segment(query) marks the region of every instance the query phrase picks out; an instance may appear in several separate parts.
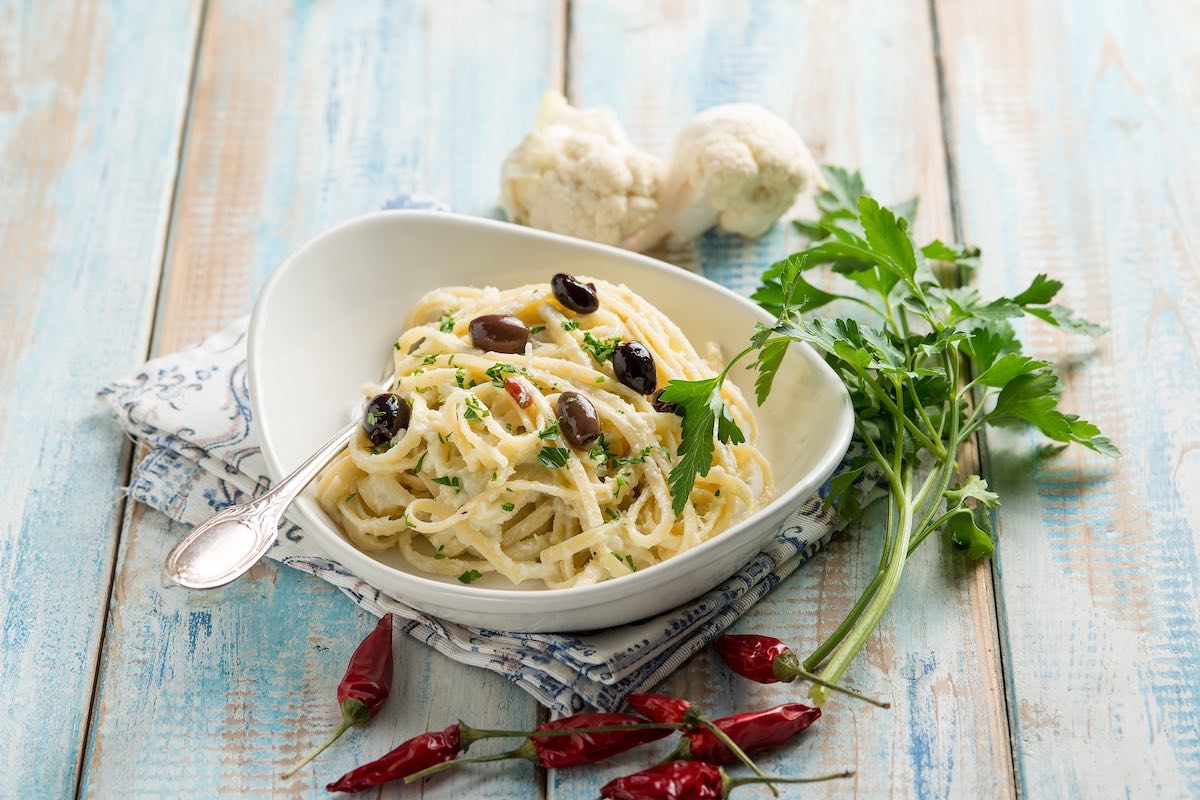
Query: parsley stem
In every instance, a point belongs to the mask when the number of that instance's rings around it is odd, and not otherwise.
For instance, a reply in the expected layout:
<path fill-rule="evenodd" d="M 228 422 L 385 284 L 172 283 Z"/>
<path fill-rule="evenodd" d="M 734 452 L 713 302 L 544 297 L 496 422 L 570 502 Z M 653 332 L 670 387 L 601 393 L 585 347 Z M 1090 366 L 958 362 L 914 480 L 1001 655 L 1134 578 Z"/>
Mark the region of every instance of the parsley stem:
<path fill-rule="evenodd" d="M 866 643 L 888 607 L 898 587 L 906 560 L 912 531 L 912 509 L 908 496 L 904 493 L 898 493 L 896 500 L 899 512 L 892 556 L 880 579 L 879 585 L 864 611 L 820 673 L 822 680 L 832 683 L 836 683 Z M 819 685 L 813 685 L 809 691 L 809 697 L 820 706 L 828 696 L 829 690 Z M 905 465 L 902 480 L 906 487 L 910 483 L 912 475 L 912 465 Z"/>
<path fill-rule="evenodd" d="M 852 364 L 852 368 L 875 397 L 894 414 L 899 413 L 899 406 L 883 389 L 875 380 L 860 367 Z M 901 413 L 904 424 L 916 440 L 924 447 L 940 458 L 945 456 L 945 449 L 940 442 L 936 443 L 932 440 L 910 419 Z"/>
<path fill-rule="evenodd" d="M 925 431 L 931 439 L 940 439 L 940 432 L 935 429 L 933 423 L 920 400 L 917 393 L 915 382 L 911 381 L 906 381 L 913 404 L 921 418 Z"/>
<path fill-rule="evenodd" d="M 917 544 L 935 528 L 927 522 L 917 527 L 916 532 L 921 538 L 914 542 L 913 506 L 911 493 L 913 468 L 911 464 L 905 464 L 900 478 L 901 490 L 894 494 L 899 512 L 894 538 L 889 536 L 892 546 L 887 565 L 867 589 L 871 598 L 854 623 L 821 671 L 820 678 L 831 683 L 837 683 L 852 661 L 866 644 L 894 597 L 907 559 Z M 954 469 L 954 457 L 948 457 L 941 461 L 937 483 L 939 490 L 933 503 L 923 514 L 923 522 L 933 519 Z M 960 406 L 955 400 L 951 403 L 950 426 L 947 440 L 954 453 L 960 441 Z M 808 694 L 818 706 L 828 697 L 828 690 L 814 684 Z M 896 445 L 898 453 L 903 451 L 903 438 L 898 435 Z M 927 492 L 930 484 L 928 476 L 920 492 Z"/>
<path fill-rule="evenodd" d="M 891 555 L 889 544 L 885 542 L 881 552 L 879 565 L 874 576 L 840 624 L 804 661 L 802 665 L 806 671 L 815 671 L 841 642 L 859 618 L 877 590 Z M 894 507 L 889 503 L 889 518 Z"/>
<path fill-rule="evenodd" d="M 895 475 L 887 459 L 880 451 L 874 440 L 868 433 L 863 426 L 860 421 L 856 418 L 854 423 L 855 429 L 859 436 L 865 443 L 882 470 L 889 483 L 889 485 L 894 491 L 899 486 Z"/>

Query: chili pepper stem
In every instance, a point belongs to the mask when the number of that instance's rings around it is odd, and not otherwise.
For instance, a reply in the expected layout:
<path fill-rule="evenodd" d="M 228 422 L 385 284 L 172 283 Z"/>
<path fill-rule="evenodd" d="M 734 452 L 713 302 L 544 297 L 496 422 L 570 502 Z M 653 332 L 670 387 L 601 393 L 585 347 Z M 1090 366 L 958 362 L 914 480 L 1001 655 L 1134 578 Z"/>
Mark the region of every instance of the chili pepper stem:
<path fill-rule="evenodd" d="M 725 783 L 723 796 L 727 796 L 734 789 L 742 785 L 765 783 L 769 786 L 771 782 L 780 783 L 813 783 L 848 778 L 855 774 L 851 769 L 842 772 L 810 777 L 790 778 L 771 776 L 767 778 L 754 777 L 734 778 L 727 778 Z"/>
<path fill-rule="evenodd" d="M 775 658 L 772 666 L 775 677 L 784 682 L 790 682 L 796 678 L 802 679 L 814 684 L 862 701 L 884 709 L 890 708 L 890 703 L 869 697 L 849 688 L 825 680 L 803 668 L 794 653 L 786 651 Z"/>
<path fill-rule="evenodd" d="M 342 723 L 320 744 L 306 755 L 299 761 L 282 773 L 281 777 L 285 779 L 289 778 L 315 758 L 341 736 L 347 730 L 355 724 L 355 721 L 351 719 L 343 719 Z"/>
<path fill-rule="evenodd" d="M 638 730 L 680 730 L 685 726 L 681 723 L 666 723 L 648 722 L 635 724 L 602 726 L 583 728 L 566 728 L 554 730 L 535 730 L 531 731 L 478 729 L 470 727 L 460 721 L 460 740 L 464 749 L 474 742 L 489 738 L 532 738 L 566 736 L 577 734 L 611 733 Z"/>
<path fill-rule="evenodd" d="M 756 764 L 742 749 L 737 743 L 716 725 L 708 720 L 700 718 L 699 723 L 708 730 L 728 749 L 761 780 L 756 781 L 765 784 L 775 797 L 779 796 L 778 790 Z"/>
<path fill-rule="evenodd" d="M 454 767 L 461 764 L 470 763 L 481 763 L 527 757 L 529 748 L 522 744 L 522 747 L 492 755 L 455 759 L 431 766 L 410 775 L 404 778 L 405 783 L 412 783 L 434 774 Z"/>
<path fill-rule="evenodd" d="M 437 764 L 406 777 L 405 782 L 410 783 L 435 773 L 463 764 L 522 758 L 537 763 L 538 755 L 531 738 L 567 736 L 582 734 L 612 733 L 654 729 L 663 730 L 678 730 L 684 727 L 682 723 L 655 723 L 651 722 L 623 725 L 598 726 L 587 728 L 566 728 L 554 730 L 544 730 L 524 731 L 479 729 L 473 728 L 459 721 L 460 748 L 464 751 L 474 742 L 488 738 L 525 738 L 529 740 L 516 749 L 493 755 L 456 759 Z"/>

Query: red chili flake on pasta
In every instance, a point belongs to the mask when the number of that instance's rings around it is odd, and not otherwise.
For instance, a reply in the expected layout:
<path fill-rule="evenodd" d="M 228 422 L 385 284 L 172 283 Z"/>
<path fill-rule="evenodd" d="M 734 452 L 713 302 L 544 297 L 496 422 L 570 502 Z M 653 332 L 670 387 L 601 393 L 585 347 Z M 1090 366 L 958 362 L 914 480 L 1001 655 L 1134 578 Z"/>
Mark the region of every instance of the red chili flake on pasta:
<path fill-rule="evenodd" d="M 507 392 L 517 404 L 520 408 L 527 408 L 532 403 L 532 399 L 529 393 L 520 382 L 511 377 L 504 380 L 504 387 Z"/>

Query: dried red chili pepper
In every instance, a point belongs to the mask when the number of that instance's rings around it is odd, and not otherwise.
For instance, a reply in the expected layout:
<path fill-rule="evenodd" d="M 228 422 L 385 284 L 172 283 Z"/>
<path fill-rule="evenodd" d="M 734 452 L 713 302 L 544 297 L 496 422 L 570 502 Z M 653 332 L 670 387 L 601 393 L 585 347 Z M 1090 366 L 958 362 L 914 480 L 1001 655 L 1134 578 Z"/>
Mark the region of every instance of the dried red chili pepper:
<path fill-rule="evenodd" d="M 626 702 L 635 712 L 655 722 L 672 723 L 683 722 L 688 712 L 693 706 L 689 701 L 656 693 L 637 693 L 627 696 Z"/>
<path fill-rule="evenodd" d="M 677 724 L 649 722 L 640 717 L 619 713 L 585 712 L 550 721 L 538 726 L 533 732 L 478 730 L 459 723 L 463 750 L 478 739 L 508 736 L 525 736 L 526 740 L 516 749 L 493 755 L 456 760 L 452 763 L 439 763 L 405 777 L 407 783 L 461 764 L 516 759 L 523 759 L 546 768 L 558 768 L 591 764 L 648 742 L 662 738 L 681 727 Z"/>
<path fill-rule="evenodd" d="M 636 711 L 657 722 L 682 723 L 686 731 L 695 730 L 701 727 L 707 728 L 709 733 L 720 740 L 733 753 L 736 758 L 747 766 L 758 776 L 765 777 L 761 770 L 736 742 L 731 739 L 712 722 L 704 718 L 693 704 L 686 700 L 655 693 L 641 693 L 628 696 L 627 703 Z M 779 795 L 774 786 L 769 786 L 773 794 Z"/>
<path fill-rule="evenodd" d="M 454 759 L 461 752 L 460 724 L 454 724 L 439 732 L 424 733 L 410 739 L 380 758 L 354 769 L 326 786 L 328 792 L 356 792 L 414 774 L 429 767 Z"/>
<path fill-rule="evenodd" d="M 337 729 L 321 744 L 283 774 L 284 779 L 289 777 L 318 755 L 352 726 L 365 724 L 377 713 L 389 696 L 393 671 L 393 653 L 392 644 L 393 618 L 390 613 L 383 616 L 372 631 L 365 637 L 352 654 L 344 675 L 337 688 L 337 697 L 343 720 Z"/>
<path fill-rule="evenodd" d="M 715 648 L 727 665 L 736 673 L 759 683 L 790 682 L 799 678 L 883 708 L 890 708 L 890 703 L 865 696 L 858 692 L 826 681 L 803 669 L 799 659 L 791 649 L 780 640 L 770 636 L 726 634 L 716 640 Z"/>
<path fill-rule="evenodd" d="M 616 726 L 641 726 L 646 720 L 636 716 L 619 713 L 582 713 L 538 725 L 536 731 L 555 731 L 576 730 L 580 732 L 568 736 L 546 737 L 531 737 L 522 747 L 522 756 L 546 768 L 557 768 L 591 764 L 645 743 L 665 737 L 673 731 L 669 728 L 637 728 L 589 734 L 580 730 Z"/>
<path fill-rule="evenodd" d="M 796 703 L 792 703 L 761 710 L 741 713 L 711 721 L 719 729 L 748 755 L 784 743 L 808 727 L 822 715 L 820 709 Z M 685 732 L 672 758 L 697 760 L 714 764 L 729 764 L 741 760 L 711 730 L 701 727 Z"/>
<path fill-rule="evenodd" d="M 776 783 L 810 783 L 848 777 L 854 773 L 846 772 L 808 778 L 759 777 L 731 778 L 719 766 L 695 761 L 672 761 L 609 782 L 600 789 L 601 796 L 610 800 L 725 800 L 733 789 L 745 784 Z"/>
<path fill-rule="evenodd" d="M 503 383 L 505 391 L 510 395 L 520 408 L 527 408 L 532 403 L 532 399 L 529 393 L 520 382 L 512 378 L 506 378 Z"/>

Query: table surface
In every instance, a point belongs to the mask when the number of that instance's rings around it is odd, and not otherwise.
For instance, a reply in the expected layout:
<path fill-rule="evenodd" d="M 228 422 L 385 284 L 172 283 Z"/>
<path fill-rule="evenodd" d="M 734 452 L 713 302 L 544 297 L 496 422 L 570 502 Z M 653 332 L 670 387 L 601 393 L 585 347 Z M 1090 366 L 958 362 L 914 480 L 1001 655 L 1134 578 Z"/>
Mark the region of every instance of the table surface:
<path fill-rule="evenodd" d="M 493 214 L 499 162 L 528 128 L 543 90 L 555 86 L 577 103 L 613 105 L 637 143 L 662 155 L 684 119 L 722 101 L 759 101 L 791 120 L 822 161 L 860 166 L 883 199 L 921 195 L 921 235 L 962 236 L 984 248 L 983 289 L 1010 294 L 1043 270 L 1066 282 L 1066 302 L 1113 329 L 1096 343 L 1032 325 L 1022 331 L 1033 351 L 1066 363 L 1066 405 L 1095 419 L 1125 450 L 1116 463 L 1075 448 L 1052 460 L 1033 461 L 1034 437 L 991 433 L 981 447 L 984 475 L 1002 494 L 997 558 L 973 568 L 931 549 L 916 556 L 894 606 L 849 676 L 862 690 L 894 700 L 891 712 L 841 702 L 798 747 L 763 760 L 768 770 L 799 774 L 855 767 L 853 782 L 806 789 L 806 796 L 918 797 L 1172 797 L 1200 795 L 1200 489 L 1200 267 L 1200 18 L 1191 2 L 912 0 L 745 2 L 566 0 L 310 3 L 203 0 L 137 3 L 6 0 L 0 4 L 0 726 L 0 796 L 317 796 L 326 781 L 416 732 L 463 717 L 490 727 L 527 728 L 543 717 L 532 700 L 498 676 L 455 664 L 411 640 L 398 644 L 398 686 L 381 720 L 349 736 L 291 782 L 278 773 L 337 723 L 332 694 L 348 653 L 373 622 L 327 584 L 267 563 L 224 591 L 194 594 L 166 585 L 159 564 L 182 528 L 121 497 L 135 451 L 97 407 L 94 390 L 152 355 L 183 347 L 247 311 L 262 281 L 290 250 L 333 223 L 373 209 L 395 190 L 424 189 L 469 214 Z M 739 628 L 775 632 L 805 651 L 830 630 L 868 578 L 879 542 L 877 518 L 847 532 L 755 609 Z M 650 763 L 658 749 L 596 771 L 535 772 L 527 765 L 461 771 L 392 797 L 591 799 L 602 776 Z M 665 684 L 719 712 L 780 702 L 796 690 L 736 681 L 705 652 Z M 698 247 L 701 270 L 716 279 L 763 267 L 799 242 L 780 225 L 754 244 L 710 235 Z"/>

